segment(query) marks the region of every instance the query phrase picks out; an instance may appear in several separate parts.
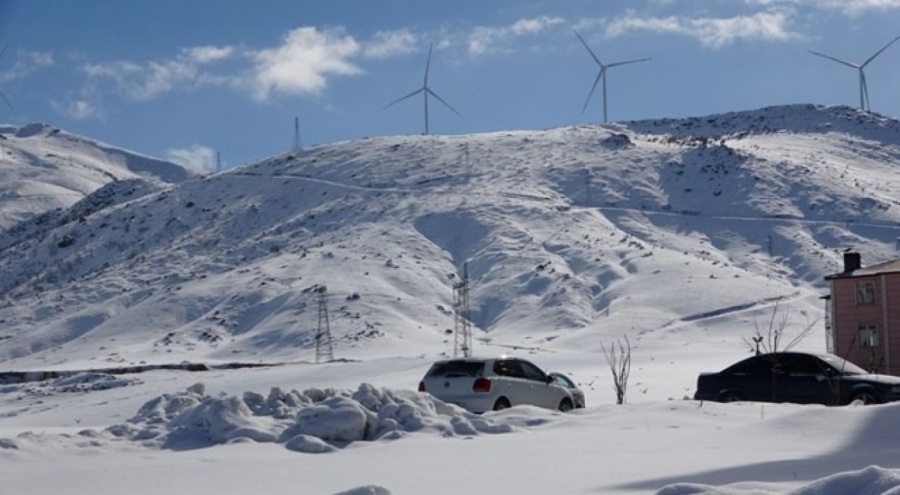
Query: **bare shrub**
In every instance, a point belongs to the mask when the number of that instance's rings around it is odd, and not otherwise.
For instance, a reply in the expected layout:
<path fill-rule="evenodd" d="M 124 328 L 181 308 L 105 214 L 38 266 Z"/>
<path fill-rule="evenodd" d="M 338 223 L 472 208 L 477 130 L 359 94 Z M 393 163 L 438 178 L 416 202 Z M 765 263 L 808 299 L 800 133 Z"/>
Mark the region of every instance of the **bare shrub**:
<path fill-rule="evenodd" d="M 793 336 L 787 334 L 788 328 L 792 322 L 790 312 L 784 311 L 778 301 L 772 307 L 772 311 L 767 320 L 762 322 L 754 316 L 754 330 L 752 336 L 744 338 L 744 342 L 749 346 L 751 351 L 758 355 L 771 353 L 788 351 L 803 341 L 816 326 L 819 320 L 810 320 L 806 314 L 806 321 L 803 327 Z"/>
<path fill-rule="evenodd" d="M 622 340 L 617 340 L 608 351 L 602 343 L 601 348 L 612 373 L 614 387 L 616 394 L 617 404 L 621 405 L 625 403 L 626 399 L 627 386 L 630 373 L 631 359 L 631 345 L 626 335 L 623 345 Z"/>

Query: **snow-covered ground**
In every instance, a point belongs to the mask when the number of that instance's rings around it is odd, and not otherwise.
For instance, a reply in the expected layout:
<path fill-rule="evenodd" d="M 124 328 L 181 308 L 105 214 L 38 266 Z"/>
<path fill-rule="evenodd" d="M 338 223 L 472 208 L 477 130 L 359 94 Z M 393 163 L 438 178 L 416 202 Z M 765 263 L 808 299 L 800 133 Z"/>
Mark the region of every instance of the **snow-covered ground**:
<path fill-rule="evenodd" d="M 239 493 L 251 490 L 368 494 L 443 493 L 900 494 L 897 405 L 831 408 L 782 404 L 702 404 L 690 400 L 698 372 L 721 368 L 749 354 L 746 339 L 776 311 L 788 318 L 788 335 L 813 327 L 798 348 L 824 352 L 824 276 L 840 271 L 844 249 L 857 249 L 867 265 L 895 257 L 900 215 L 894 192 L 899 189 L 900 122 L 842 107 L 797 105 L 700 118 L 459 136 L 410 136 L 375 138 L 292 151 L 239 169 L 164 186 L 135 177 L 112 183 L 48 220 L 32 219 L 0 232 L 0 371 L 46 373 L 50 380 L 0 384 L 0 493 Z M 414 391 L 433 359 L 453 354 L 453 290 L 466 270 L 470 278 L 470 311 L 476 355 L 515 354 L 571 376 L 586 392 L 588 408 L 566 414 L 524 406 L 477 417 Z M 602 349 L 626 336 L 633 346 L 628 404 L 618 407 Z M 318 318 L 316 286 L 326 285 L 336 361 L 313 365 Z M 192 363 L 208 365 L 206 372 L 169 369 Z M 147 368 L 143 373 L 118 373 L 131 366 Z"/>
<path fill-rule="evenodd" d="M 896 424 L 900 417 L 900 405 L 832 408 L 778 404 L 728 404 L 637 400 L 622 407 L 598 402 L 583 410 L 565 414 L 524 406 L 479 417 L 436 401 L 411 389 L 360 384 L 352 388 L 302 389 L 303 385 L 348 382 L 362 370 L 348 363 L 323 365 L 310 377 L 312 365 L 292 365 L 274 369 L 183 374 L 155 372 L 114 383 L 87 376 L 43 384 L 3 387 L 0 468 L 8 493 L 240 493 L 253 490 L 337 493 L 356 489 L 355 493 L 521 493 L 808 494 L 827 495 L 896 493 L 900 488 Z M 375 380 L 397 369 L 386 362 L 362 366 Z M 361 490 L 367 486 L 380 487 L 381 491 Z M 336 375 L 331 381 L 320 374 Z"/>

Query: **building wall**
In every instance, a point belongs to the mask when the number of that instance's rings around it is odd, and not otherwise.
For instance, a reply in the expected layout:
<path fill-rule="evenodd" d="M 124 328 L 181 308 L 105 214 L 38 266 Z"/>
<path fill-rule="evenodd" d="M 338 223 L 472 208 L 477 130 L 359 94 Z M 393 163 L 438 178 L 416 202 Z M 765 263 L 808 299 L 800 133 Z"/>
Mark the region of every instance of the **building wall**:
<path fill-rule="evenodd" d="M 874 372 L 900 375 L 900 318 L 892 314 L 890 308 L 895 308 L 894 312 L 900 311 L 900 273 L 890 273 L 871 276 L 838 278 L 832 280 L 832 292 L 834 339 L 834 353 L 866 369 Z M 875 304 L 857 304 L 857 283 L 870 282 L 874 284 Z M 872 346 L 866 346 L 860 337 L 860 325 L 875 325 L 876 343 Z"/>

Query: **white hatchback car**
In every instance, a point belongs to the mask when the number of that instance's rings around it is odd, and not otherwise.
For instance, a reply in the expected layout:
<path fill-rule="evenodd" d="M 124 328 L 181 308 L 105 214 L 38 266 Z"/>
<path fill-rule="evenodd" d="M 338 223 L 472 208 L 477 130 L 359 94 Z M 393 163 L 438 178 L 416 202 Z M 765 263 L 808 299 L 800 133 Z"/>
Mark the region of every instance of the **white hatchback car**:
<path fill-rule="evenodd" d="M 563 387 L 552 377 L 530 362 L 519 358 L 503 357 L 499 358 L 466 358 L 441 360 L 434 363 L 417 387 L 420 392 L 426 392 L 445 402 L 456 404 L 472 412 L 479 413 L 502 409 L 521 404 L 528 404 L 563 411 L 569 411 L 577 405 L 569 390 Z"/>

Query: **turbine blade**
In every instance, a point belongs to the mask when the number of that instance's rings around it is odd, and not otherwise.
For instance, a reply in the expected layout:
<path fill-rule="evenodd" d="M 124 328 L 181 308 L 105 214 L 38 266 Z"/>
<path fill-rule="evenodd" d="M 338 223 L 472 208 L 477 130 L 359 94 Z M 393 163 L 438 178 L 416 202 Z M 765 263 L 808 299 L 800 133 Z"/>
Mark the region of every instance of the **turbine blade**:
<path fill-rule="evenodd" d="M 838 59 L 834 57 L 810 50 L 809 53 L 837 62 L 855 69 L 859 69 L 861 67 L 858 65 L 853 63 Z"/>
<path fill-rule="evenodd" d="M 452 111 L 458 115 L 460 115 L 460 113 L 445 101 L 433 91 L 429 88 L 425 88 L 425 91 L 429 94 L 434 97 Z"/>
<path fill-rule="evenodd" d="M 897 36 L 882 48 L 863 63 L 862 63 L 860 67 L 863 68 L 888 48 L 894 43 L 899 40 L 900 40 L 900 36 Z"/>
<path fill-rule="evenodd" d="M 13 107 L 10 102 L 5 95 L 1 91 L 0 93 L 0 97 L 6 104 L 10 109 L 11 110 L 13 110 Z M 0 49 L 0 59 L 4 55 L 8 45 L 4 45 L 2 49 Z"/>
<path fill-rule="evenodd" d="M 431 58 L 432 58 L 433 43 L 429 46 L 429 51 L 427 60 L 425 73 L 423 87 L 427 87 L 428 85 L 428 79 L 430 67 Z"/>
<path fill-rule="evenodd" d="M 616 66 L 631 64 L 635 63 L 644 62 L 652 60 L 651 58 L 642 58 L 644 59 L 640 59 L 618 62 L 612 63 L 607 65 L 606 67 L 607 69 Z"/>
<path fill-rule="evenodd" d="M 573 30 L 575 34 L 584 46 L 598 65 L 602 67 L 605 67 L 599 59 L 594 53 L 586 42 L 582 37 L 577 31 Z"/>
<path fill-rule="evenodd" d="M 582 113 L 586 112 L 586 109 L 594 91 L 596 90 L 597 86 L 604 74 L 604 68 L 601 68 L 594 82 L 586 100 L 583 107 Z"/>
<path fill-rule="evenodd" d="M 5 95 L 1 91 L 0 94 L 0 98 L 2 98 L 2 99 L 10 109 L 11 110 L 13 110 L 13 107 L 10 102 Z"/>
<path fill-rule="evenodd" d="M 395 100 L 383 107 L 385 109 L 394 105 L 395 104 L 412 97 L 426 90 L 428 88 L 424 87 L 416 90 L 396 100 Z"/>

